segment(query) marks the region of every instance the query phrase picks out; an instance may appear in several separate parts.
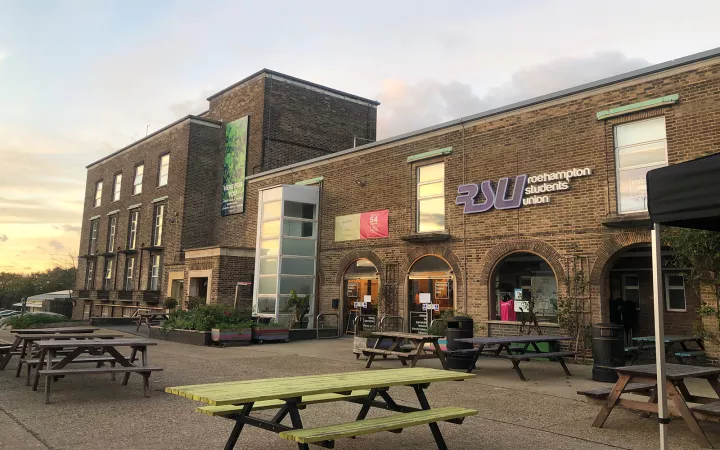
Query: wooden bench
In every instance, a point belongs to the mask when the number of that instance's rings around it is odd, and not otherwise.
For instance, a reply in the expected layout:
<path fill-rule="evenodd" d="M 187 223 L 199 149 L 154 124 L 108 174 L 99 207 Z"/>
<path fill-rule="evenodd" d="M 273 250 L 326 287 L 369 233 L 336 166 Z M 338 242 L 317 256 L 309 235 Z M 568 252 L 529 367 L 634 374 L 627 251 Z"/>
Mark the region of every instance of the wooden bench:
<path fill-rule="evenodd" d="M 305 396 L 297 405 L 300 409 L 308 405 L 327 403 L 342 400 L 348 400 L 367 397 L 369 394 L 369 390 L 357 390 L 348 395 L 338 394 L 322 394 Z M 225 417 L 242 412 L 244 405 L 225 405 L 223 406 L 212 406 L 198 407 L 195 411 L 210 416 L 216 416 Z M 285 401 L 281 400 L 268 400 L 256 402 L 253 405 L 252 411 L 256 411 L 281 408 L 285 405 Z"/>
<path fill-rule="evenodd" d="M 71 363 L 96 363 L 97 367 L 101 367 L 103 363 L 110 362 L 112 367 L 114 367 L 116 361 L 114 357 L 110 356 L 88 356 L 86 357 L 79 357 L 72 360 Z M 27 368 L 26 375 L 26 385 L 30 386 L 31 373 L 32 369 L 38 366 L 40 362 L 40 358 L 25 358 L 18 363 L 21 364 L 25 364 Z M 60 362 L 64 357 L 55 357 L 51 363 L 52 364 Z M 115 373 L 112 374 L 112 380 L 115 380 Z"/>
<path fill-rule="evenodd" d="M 720 422 L 720 401 L 719 401 L 709 403 L 696 406 L 690 408 L 694 416 L 702 420 L 706 420 L 711 421 Z"/>
<path fill-rule="evenodd" d="M 676 358 L 681 364 L 685 364 L 685 359 L 695 360 L 701 358 L 705 356 L 704 350 L 690 350 L 686 351 L 682 351 L 676 352 L 674 354 Z"/>
<path fill-rule="evenodd" d="M 39 373 L 41 376 L 45 376 L 45 395 L 46 393 L 45 403 L 48 404 L 49 400 L 51 380 L 53 377 L 65 375 L 88 374 L 138 373 L 143 376 L 144 397 L 149 397 L 149 377 L 152 372 L 162 371 L 162 367 L 152 366 L 134 366 L 132 367 L 111 367 L 89 368 L 66 368 L 58 369 L 40 370 Z"/>
<path fill-rule="evenodd" d="M 570 351 L 559 351 L 555 352 L 544 352 L 540 353 L 532 352 L 508 355 L 504 355 L 500 354 L 499 357 L 503 357 L 520 361 L 527 361 L 531 359 L 538 359 L 542 358 L 553 359 L 557 359 L 561 362 L 563 357 L 571 357 L 576 355 L 576 352 Z"/>
<path fill-rule="evenodd" d="M 399 432 L 405 428 L 429 424 L 456 419 L 460 420 L 477 414 L 477 410 L 455 407 L 446 407 L 392 415 L 378 418 L 361 420 L 340 424 L 322 427 L 298 429 L 280 432 L 279 437 L 302 444 L 308 444 L 334 440 L 342 438 L 350 438 L 384 431 Z"/>
<path fill-rule="evenodd" d="M 589 390 L 577 391 L 577 394 L 592 398 L 592 399 L 605 400 L 609 396 L 612 391 L 613 387 L 608 387 L 606 388 L 602 388 Z M 624 393 L 649 393 L 649 391 L 654 390 L 656 386 L 655 384 L 647 383 L 629 383 L 623 390 Z"/>

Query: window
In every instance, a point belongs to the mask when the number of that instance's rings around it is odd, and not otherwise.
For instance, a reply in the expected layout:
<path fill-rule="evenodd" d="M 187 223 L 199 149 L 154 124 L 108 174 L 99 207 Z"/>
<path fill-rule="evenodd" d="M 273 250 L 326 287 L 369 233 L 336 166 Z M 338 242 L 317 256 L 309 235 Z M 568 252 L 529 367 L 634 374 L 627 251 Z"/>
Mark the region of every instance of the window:
<path fill-rule="evenodd" d="M 104 287 L 102 287 L 106 290 L 111 290 L 112 288 L 112 272 L 113 260 L 111 259 L 107 259 L 105 263 L 105 268 Z"/>
<path fill-rule="evenodd" d="M 636 303 L 638 309 L 641 307 L 639 306 L 640 300 L 640 295 L 639 276 L 635 274 L 623 274 L 622 280 L 623 296 L 623 301 L 631 301 Z"/>
<path fill-rule="evenodd" d="M 160 255 L 153 255 L 151 258 L 151 263 L 150 286 L 149 290 L 155 291 L 159 290 L 159 283 L 160 261 Z"/>
<path fill-rule="evenodd" d="M 685 277 L 681 274 L 665 274 L 665 291 L 667 310 L 669 311 L 684 312 L 687 310 L 686 306 L 685 283 Z"/>
<path fill-rule="evenodd" d="M 108 240 L 107 245 L 107 252 L 114 252 L 115 248 L 115 242 L 117 223 L 117 217 L 118 216 L 114 215 L 109 218 Z"/>
<path fill-rule="evenodd" d="M 533 311 L 539 323 L 558 323 L 557 303 L 558 295 L 558 285 L 556 276 L 550 265 L 541 257 L 533 253 L 525 252 L 515 252 L 506 256 L 499 261 L 492 275 L 492 289 L 490 293 L 491 307 L 491 320 L 497 320 L 513 322 L 526 322 L 531 315 L 530 307 L 533 306 Z M 438 269 L 423 269 L 424 272 L 435 273 Z M 434 290 L 437 296 L 437 283 Z M 417 276 L 411 272 L 411 278 Z M 421 259 L 416 265 L 420 265 Z"/>
<path fill-rule="evenodd" d="M 127 247 L 130 251 L 136 249 L 137 233 L 139 217 L 139 211 L 135 210 L 130 213 L 129 229 L 128 238 L 128 243 Z"/>
<path fill-rule="evenodd" d="M 164 215 L 164 209 L 165 205 L 159 205 L 155 207 L 155 215 L 153 235 L 153 246 L 162 246 L 162 238 Z"/>
<path fill-rule="evenodd" d="M 88 253 L 90 255 L 95 255 L 97 250 L 98 225 L 98 220 L 96 219 L 91 221 L 90 230 L 90 239 Z"/>
<path fill-rule="evenodd" d="M 94 288 L 94 271 L 95 261 L 92 259 L 88 259 L 87 261 L 87 265 L 86 290 L 90 290 Z"/>
<path fill-rule="evenodd" d="M 100 181 L 96 183 L 95 195 L 94 206 L 97 207 L 101 206 L 102 193 L 103 187 L 103 183 L 104 182 Z"/>
<path fill-rule="evenodd" d="M 128 257 L 126 263 L 126 275 L 125 290 L 133 290 L 133 277 L 134 267 L 135 257 Z"/>
<path fill-rule="evenodd" d="M 158 180 L 158 187 L 164 186 L 168 184 L 168 180 L 169 164 L 170 154 L 165 154 L 160 157 L 159 173 Z"/>
<path fill-rule="evenodd" d="M 144 169 L 144 165 L 141 164 L 135 167 L 135 172 L 133 184 L 133 195 L 136 195 L 142 193 L 142 185 Z"/>
<path fill-rule="evenodd" d="M 444 231 L 445 227 L 444 182 L 444 163 L 440 163 L 430 165 L 422 166 L 417 169 L 417 231 L 421 233 L 425 232 Z"/>
<path fill-rule="evenodd" d="M 666 136 L 666 129 L 664 116 L 615 126 L 615 151 L 617 180 L 618 213 L 625 213 L 647 211 L 646 173 L 650 170 L 667 165 Z"/>
<path fill-rule="evenodd" d="M 122 175 L 123 174 L 116 174 L 114 178 L 113 195 L 113 201 L 116 201 L 120 200 L 121 191 Z"/>

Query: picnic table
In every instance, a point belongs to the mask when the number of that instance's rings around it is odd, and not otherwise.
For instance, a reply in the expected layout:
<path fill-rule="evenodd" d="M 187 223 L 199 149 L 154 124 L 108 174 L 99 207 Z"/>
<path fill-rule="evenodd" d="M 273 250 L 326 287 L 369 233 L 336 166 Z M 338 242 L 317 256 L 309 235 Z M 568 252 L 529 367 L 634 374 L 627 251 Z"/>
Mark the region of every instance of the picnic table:
<path fill-rule="evenodd" d="M 404 366 L 407 366 L 407 360 L 411 360 L 411 367 L 415 367 L 418 360 L 425 359 L 439 359 L 444 369 L 448 370 L 447 362 L 438 342 L 443 337 L 439 336 L 412 333 L 392 332 L 375 332 L 371 335 L 377 338 L 373 348 L 369 348 L 363 349 L 363 354 L 369 357 L 366 365 L 366 369 L 370 367 L 375 356 L 396 356 Z M 409 341 L 412 348 L 409 352 L 403 351 L 399 351 L 398 347 L 406 341 Z M 386 340 L 392 341 L 389 347 L 386 351 L 381 348 L 381 341 Z M 433 349 L 430 353 L 425 348 L 426 343 L 431 344 Z"/>
<path fill-rule="evenodd" d="M 196 410 L 206 415 L 225 417 L 236 422 L 225 446 L 226 450 L 233 449 L 245 425 L 253 426 L 277 433 L 282 438 L 296 442 L 299 449 L 307 449 L 310 443 L 332 449 L 336 440 L 384 431 L 400 432 L 404 428 L 421 425 L 429 425 L 437 445 L 440 450 L 447 448 L 437 422 L 461 423 L 465 417 L 477 414 L 475 410 L 453 407 L 431 409 L 424 391 L 433 382 L 464 380 L 475 376 L 470 374 L 425 368 L 395 369 L 254 380 L 173 387 L 166 388 L 166 392 L 209 404 Z M 362 405 L 355 421 L 339 424 L 314 428 L 304 428 L 300 413 L 308 405 L 331 402 L 346 401 Z M 398 386 L 411 386 L 416 394 L 420 408 L 398 404 L 388 393 L 389 389 Z M 393 411 L 400 414 L 372 419 L 365 419 L 371 407 Z M 250 414 L 260 410 L 276 410 L 274 417 L 268 420 Z M 292 427 L 281 423 L 289 414 Z"/>
<path fill-rule="evenodd" d="M 143 322 L 147 325 L 148 335 L 150 335 L 150 326 L 151 322 L 156 323 L 161 320 L 166 320 L 170 317 L 167 313 L 163 312 L 139 312 L 137 315 L 137 324 L 136 331 L 138 331 Z"/>
<path fill-rule="evenodd" d="M 0 370 L 4 370 L 11 359 L 13 355 L 20 355 L 21 351 L 18 349 L 24 340 L 17 335 L 26 334 L 65 334 L 88 333 L 92 333 L 100 329 L 96 327 L 86 326 L 82 326 L 80 327 L 60 327 L 48 328 L 26 329 L 13 329 L 9 331 L 16 334 L 15 339 L 10 348 L 3 352 L 3 356 L 0 360 Z"/>
<path fill-rule="evenodd" d="M 129 338 L 109 339 L 64 340 L 58 339 L 40 341 L 35 344 L 40 350 L 38 367 L 33 386 L 33 390 L 37 390 L 40 376 L 45 376 L 45 404 L 49 403 L 51 382 L 59 376 L 78 374 L 109 374 L 124 373 L 123 385 L 127 385 L 131 373 L 139 373 L 143 378 L 144 396 L 149 397 L 149 377 L 152 372 L 162 371 L 162 368 L 148 365 L 147 347 L 157 345 L 155 341 L 144 339 Z M 85 353 L 107 355 L 111 357 L 112 367 L 78 368 L 64 368 Z M 131 353 L 129 360 L 118 351 L 118 347 L 131 347 Z M 71 350 L 63 358 L 55 358 L 59 350 Z M 137 355 L 137 351 L 141 353 L 141 365 L 134 365 Z M 121 367 L 115 367 L 116 363 Z"/>
<path fill-rule="evenodd" d="M 574 356 L 575 352 L 554 350 L 547 352 L 540 349 L 538 343 L 547 343 L 555 347 L 558 342 L 574 340 L 568 336 L 528 335 L 518 336 L 488 337 L 480 337 L 456 339 L 456 342 L 463 342 L 477 345 L 478 348 L 458 350 L 451 353 L 464 354 L 472 354 L 467 370 L 468 373 L 472 372 L 478 359 L 484 357 L 506 358 L 511 361 L 516 372 L 522 381 L 527 381 L 519 366 L 520 362 L 536 358 L 546 358 L 557 361 L 561 366 L 567 376 L 571 375 L 563 359 L 565 357 Z M 528 351 L 531 346 L 532 350 Z"/>
<path fill-rule="evenodd" d="M 666 382 L 668 398 L 672 403 L 667 405 L 670 416 L 682 417 L 695 437 L 698 444 L 703 448 L 714 448 L 697 422 L 698 419 L 720 422 L 720 367 L 704 367 L 679 364 L 666 364 Z M 641 417 L 649 417 L 650 413 L 658 413 L 657 396 L 657 367 L 654 363 L 645 365 L 627 366 L 614 368 L 620 377 L 613 387 L 586 391 L 578 391 L 578 393 L 603 404 L 592 425 L 600 429 L 615 406 L 641 411 Z M 690 394 L 684 381 L 691 378 L 705 379 L 719 398 L 703 397 Z M 621 397 L 627 393 L 650 396 L 648 401 L 635 400 Z M 689 406 L 688 403 L 695 403 L 699 406 Z"/>
<path fill-rule="evenodd" d="M 677 335 L 666 335 L 664 338 L 666 354 L 673 355 L 679 364 L 684 364 L 683 358 L 698 356 L 704 353 L 704 346 L 703 339 L 698 337 Z M 637 347 L 632 348 L 633 358 L 630 365 L 634 364 L 641 352 L 646 351 L 651 351 L 655 349 L 655 336 L 646 336 L 642 337 L 634 337 L 632 340 L 638 343 Z M 688 348 L 687 343 L 695 343 L 700 350 Z"/>

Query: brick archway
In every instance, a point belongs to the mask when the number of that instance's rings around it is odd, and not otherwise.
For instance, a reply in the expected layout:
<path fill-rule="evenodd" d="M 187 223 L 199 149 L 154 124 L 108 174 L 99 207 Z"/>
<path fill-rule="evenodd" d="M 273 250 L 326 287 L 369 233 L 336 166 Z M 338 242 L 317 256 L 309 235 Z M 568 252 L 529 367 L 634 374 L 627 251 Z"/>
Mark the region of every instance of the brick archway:
<path fill-rule="evenodd" d="M 404 271 L 406 274 L 411 270 L 413 264 L 422 257 L 431 255 L 440 257 L 448 263 L 453 273 L 455 283 L 459 286 L 462 282 L 462 274 L 460 262 L 456 255 L 448 248 L 444 246 L 428 246 L 426 247 L 418 247 L 414 248 L 408 252 Z"/>
<path fill-rule="evenodd" d="M 609 237 L 602 243 L 593 256 L 593 265 L 588 282 L 592 285 L 599 286 L 603 281 L 605 273 L 617 258 L 619 252 L 633 246 L 640 244 L 650 244 L 650 237 L 648 232 L 622 232 Z"/>
<path fill-rule="evenodd" d="M 372 251 L 357 249 L 349 252 L 343 256 L 338 265 L 338 269 L 336 277 L 336 284 L 342 284 L 345 273 L 350 264 L 359 259 L 366 259 L 371 261 L 375 266 L 378 272 L 380 279 L 384 279 L 384 276 L 382 264 L 380 257 Z"/>
<path fill-rule="evenodd" d="M 559 287 L 565 278 L 565 272 L 563 266 L 563 258 L 553 247 L 546 242 L 538 239 L 526 239 L 528 238 L 499 243 L 489 250 L 483 258 L 484 262 L 480 275 L 480 282 L 481 286 L 490 286 L 490 280 L 493 271 L 497 265 L 504 257 L 516 252 L 526 252 L 534 254 L 542 258 L 549 264 L 555 275 Z"/>

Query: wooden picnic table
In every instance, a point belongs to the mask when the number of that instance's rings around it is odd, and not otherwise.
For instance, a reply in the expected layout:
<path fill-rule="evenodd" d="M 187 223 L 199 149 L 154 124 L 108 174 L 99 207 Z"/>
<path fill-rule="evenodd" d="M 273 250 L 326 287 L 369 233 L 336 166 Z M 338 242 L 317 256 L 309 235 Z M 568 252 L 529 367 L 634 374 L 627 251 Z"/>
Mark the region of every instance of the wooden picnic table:
<path fill-rule="evenodd" d="M 4 354 L 0 362 L 0 370 L 4 370 L 11 359 L 13 355 L 20 355 L 21 351 L 18 349 L 22 345 L 23 339 L 17 336 L 23 334 L 63 334 L 92 333 L 100 329 L 96 327 L 84 326 L 80 327 L 62 327 L 48 328 L 26 329 L 18 329 L 10 330 L 11 333 L 15 333 L 16 335 L 15 339 L 11 346 Z"/>
<path fill-rule="evenodd" d="M 137 325 L 136 330 L 137 332 L 144 321 L 147 326 L 148 336 L 150 335 L 150 326 L 151 322 L 156 322 L 160 320 L 166 320 L 170 317 L 167 313 L 163 312 L 139 312 L 137 315 Z"/>
<path fill-rule="evenodd" d="M 666 364 L 666 385 L 669 399 L 668 410 L 669 414 L 683 419 L 695 437 L 698 444 L 703 448 L 714 448 L 699 425 L 696 419 L 720 421 L 720 367 L 704 367 L 679 364 Z M 657 396 L 657 367 L 654 363 L 645 365 L 627 366 L 614 368 L 620 377 L 611 390 L 580 391 L 580 393 L 603 403 L 603 407 L 596 417 L 592 425 L 601 428 L 614 407 L 619 406 L 643 412 L 642 417 L 649 417 L 650 413 L 658 413 Z M 690 394 L 685 384 L 685 380 L 691 378 L 705 379 L 719 398 L 702 397 Z M 621 397 L 625 393 L 649 393 L 649 401 L 640 401 Z M 687 403 L 695 403 L 700 405 L 691 407 Z"/>
<path fill-rule="evenodd" d="M 375 356 L 396 356 L 404 366 L 407 366 L 407 360 L 411 360 L 411 367 L 415 367 L 418 360 L 425 359 L 439 359 L 444 369 L 448 370 L 447 362 L 438 342 L 441 336 L 411 333 L 395 332 L 375 332 L 371 335 L 377 338 L 373 348 L 369 348 L 363 349 L 363 354 L 369 357 L 366 365 L 366 369 L 370 367 Z M 409 341 L 413 348 L 408 352 L 399 351 L 398 348 L 404 341 Z M 390 340 L 391 344 L 387 350 L 381 349 L 381 342 L 385 340 Z M 432 353 L 425 350 L 425 343 L 430 343 L 433 347 Z"/>
<path fill-rule="evenodd" d="M 457 354 L 472 354 L 467 370 L 468 374 L 472 372 L 478 359 L 484 357 L 506 358 L 511 361 L 516 372 L 522 381 L 527 381 L 519 366 L 519 362 L 537 358 L 546 358 L 557 361 L 561 366 L 567 376 L 571 375 L 563 359 L 565 357 L 574 356 L 575 352 L 553 350 L 549 352 L 542 351 L 537 344 L 541 343 L 556 344 L 561 341 L 570 341 L 574 338 L 567 336 L 533 335 L 521 335 L 517 336 L 487 337 L 480 337 L 456 339 L 456 342 L 471 343 L 478 348 L 455 351 Z M 517 346 L 511 349 L 511 345 Z M 518 343 L 522 347 L 517 347 Z M 532 350 L 528 351 L 531 346 Z"/>
<path fill-rule="evenodd" d="M 149 377 L 151 372 L 162 371 L 162 368 L 148 365 L 147 347 L 157 345 L 155 341 L 144 339 L 129 338 L 109 339 L 62 340 L 60 339 L 44 340 L 35 343 L 40 349 L 39 362 L 32 390 L 37 390 L 40 376 L 45 375 L 45 404 L 49 403 L 50 389 L 52 380 L 60 376 L 75 374 L 109 374 L 124 373 L 123 385 L 127 385 L 131 373 L 139 373 L 143 378 L 144 396 L 149 397 Z M 121 366 L 71 369 L 64 368 L 83 353 L 107 355 L 113 357 L 112 363 Z M 117 347 L 131 347 L 131 354 L 129 359 L 119 353 Z M 56 358 L 57 352 L 64 349 L 72 350 L 61 359 Z M 134 365 L 138 351 L 141 355 L 141 365 Z"/>
<path fill-rule="evenodd" d="M 207 415 L 226 417 L 236 422 L 225 446 L 226 450 L 233 449 L 245 424 L 277 433 L 283 438 L 297 442 L 299 449 L 307 449 L 310 443 L 333 449 L 335 439 L 383 431 L 396 431 L 411 426 L 429 424 L 439 449 L 445 449 L 446 445 L 436 422 L 443 421 L 461 423 L 463 418 L 478 412 L 463 408 L 449 408 L 431 409 L 424 392 L 430 383 L 446 381 L 461 381 L 475 376 L 470 374 L 427 368 L 406 368 L 384 370 L 266 379 L 172 387 L 165 388 L 167 392 L 211 405 L 196 410 Z M 348 423 L 304 430 L 300 412 L 308 405 L 335 401 L 346 401 L 362 405 L 356 420 Z M 396 386 L 413 386 L 421 408 L 400 405 L 389 395 L 388 390 Z M 377 419 L 365 419 L 371 407 L 402 413 Z M 251 412 L 259 410 L 278 410 L 271 420 L 252 416 Z M 286 415 L 290 416 L 292 427 L 281 424 Z"/>
<path fill-rule="evenodd" d="M 67 339 L 71 340 L 86 339 L 111 339 L 123 337 L 122 333 L 57 333 L 55 334 L 17 334 L 16 339 L 22 341 L 19 352 L 19 360 L 16 369 L 16 377 L 20 376 L 23 364 L 27 362 L 26 360 L 36 358 L 39 353 L 39 349 L 34 348 L 34 344 L 38 341 L 48 339 Z M 31 367 L 32 363 L 27 366 L 27 378 L 29 382 Z"/>
<path fill-rule="evenodd" d="M 695 343 L 702 352 L 705 349 L 703 339 L 698 337 L 677 335 L 665 335 L 664 339 L 666 355 L 673 355 L 679 364 L 684 364 L 682 357 L 676 354 L 678 345 L 685 354 L 692 354 L 694 350 L 687 347 L 687 343 Z M 645 336 L 643 337 L 635 337 L 631 339 L 639 344 L 634 350 L 632 359 L 630 365 L 634 364 L 641 352 L 646 351 L 651 351 L 655 349 L 655 336 Z"/>

